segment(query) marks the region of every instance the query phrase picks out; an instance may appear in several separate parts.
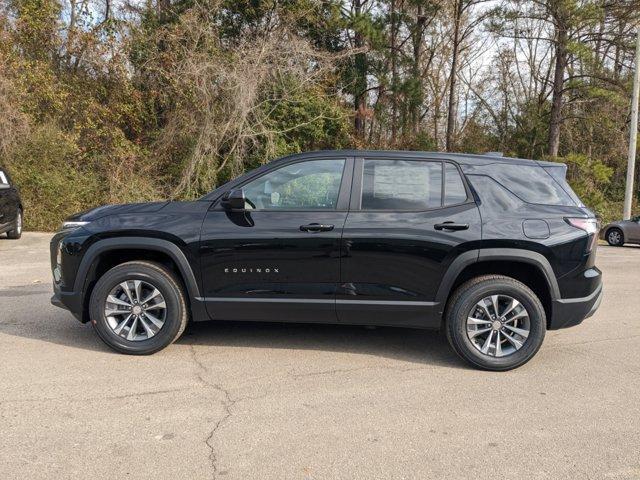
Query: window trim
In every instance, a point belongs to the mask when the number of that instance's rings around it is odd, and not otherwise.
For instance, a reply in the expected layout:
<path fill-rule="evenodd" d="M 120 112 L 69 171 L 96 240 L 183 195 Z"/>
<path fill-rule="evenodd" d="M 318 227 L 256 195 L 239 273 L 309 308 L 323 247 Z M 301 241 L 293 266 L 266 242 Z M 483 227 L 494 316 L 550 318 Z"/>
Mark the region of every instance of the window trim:
<path fill-rule="evenodd" d="M 468 204 L 475 203 L 469 186 L 459 164 L 452 160 L 428 157 L 414 158 L 405 158 L 388 156 L 374 157 L 356 157 L 355 161 L 353 177 L 353 183 L 350 206 L 350 211 L 354 211 L 380 213 L 390 212 L 403 213 L 410 213 L 431 212 L 450 208 Z M 362 209 L 362 203 L 364 164 L 365 160 L 378 161 L 406 161 L 425 162 L 440 163 L 442 170 L 442 180 L 441 201 L 440 206 L 424 209 Z M 444 205 L 445 183 L 445 164 L 452 164 L 457 170 L 462 180 L 466 194 L 466 200 L 457 204 Z"/>
<path fill-rule="evenodd" d="M 293 159 L 287 162 L 279 163 L 271 168 L 262 171 L 229 188 L 227 192 L 232 190 L 244 188 L 244 186 L 266 175 L 294 164 L 314 161 L 333 160 L 344 160 L 342 175 L 335 209 L 256 209 L 246 210 L 247 213 L 261 212 L 347 212 L 350 200 L 354 161 L 353 157 L 328 155 L 322 157 L 300 158 Z M 222 194 L 211 206 L 209 210 L 225 210 L 221 205 Z"/>

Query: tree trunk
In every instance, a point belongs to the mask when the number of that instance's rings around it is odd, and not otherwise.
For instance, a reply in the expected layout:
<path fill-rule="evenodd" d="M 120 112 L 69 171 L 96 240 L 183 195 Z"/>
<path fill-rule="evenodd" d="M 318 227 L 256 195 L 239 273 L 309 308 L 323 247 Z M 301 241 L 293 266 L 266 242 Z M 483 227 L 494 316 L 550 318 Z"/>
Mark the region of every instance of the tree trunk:
<path fill-rule="evenodd" d="M 458 66 L 460 26 L 463 9 L 463 0 L 457 0 L 455 4 L 454 19 L 454 29 L 452 50 L 452 60 L 450 73 L 449 90 L 449 99 L 447 119 L 446 138 L 445 145 L 446 151 L 453 151 L 455 124 L 457 110 L 456 97 L 457 70 Z"/>
<path fill-rule="evenodd" d="M 397 112 L 398 108 L 397 93 L 397 48 L 396 44 L 397 36 L 396 11 L 396 0 L 391 0 L 390 5 L 390 21 L 391 25 L 390 29 L 391 71 L 391 87 L 390 91 L 391 95 L 391 104 L 392 108 L 391 115 L 391 143 L 395 145 L 397 137 Z"/>
<path fill-rule="evenodd" d="M 366 120 L 366 110 L 368 97 L 367 92 L 367 60 L 366 53 L 362 52 L 355 55 L 355 61 L 356 79 L 354 87 L 354 103 L 355 117 L 354 124 L 356 137 L 363 140 L 365 136 Z M 354 37 L 354 45 L 356 49 L 364 47 L 365 41 L 363 34 L 356 30 Z M 362 10 L 363 0 L 355 0 L 354 7 L 356 17 L 360 16 Z"/>
<path fill-rule="evenodd" d="M 560 129 L 562 121 L 563 90 L 564 84 L 564 77 L 567 64 L 567 48 L 568 38 L 566 26 L 562 21 L 557 21 L 556 26 L 556 54 L 553 87 L 552 106 L 551 106 L 548 141 L 548 155 L 554 157 L 558 157 L 560 138 Z"/>
<path fill-rule="evenodd" d="M 417 19 L 413 36 L 413 49 L 412 74 L 414 85 L 414 90 L 412 93 L 409 106 L 410 110 L 410 120 L 413 133 L 417 134 L 419 130 L 419 111 L 422 101 L 422 90 L 423 84 L 420 69 L 420 65 L 422 54 L 423 31 L 426 20 L 422 13 L 423 11 L 421 4 L 417 8 Z"/>

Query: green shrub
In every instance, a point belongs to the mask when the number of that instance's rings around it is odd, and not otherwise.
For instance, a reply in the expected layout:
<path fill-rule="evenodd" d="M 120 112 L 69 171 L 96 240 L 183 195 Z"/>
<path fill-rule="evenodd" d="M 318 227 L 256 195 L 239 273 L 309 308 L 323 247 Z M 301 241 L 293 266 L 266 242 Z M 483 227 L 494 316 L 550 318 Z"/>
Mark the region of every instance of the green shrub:
<path fill-rule="evenodd" d="M 25 212 L 25 228 L 29 230 L 46 230 L 51 231 L 57 229 L 64 218 L 71 214 L 102 203 L 105 196 L 105 182 L 101 182 L 99 174 L 93 168 L 78 168 L 76 163 L 79 155 L 75 142 L 54 125 L 48 124 L 34 129 L 29 137 L 19 143 L 8 160 L 8 167 L 15 182 L 19 186 Z"/>

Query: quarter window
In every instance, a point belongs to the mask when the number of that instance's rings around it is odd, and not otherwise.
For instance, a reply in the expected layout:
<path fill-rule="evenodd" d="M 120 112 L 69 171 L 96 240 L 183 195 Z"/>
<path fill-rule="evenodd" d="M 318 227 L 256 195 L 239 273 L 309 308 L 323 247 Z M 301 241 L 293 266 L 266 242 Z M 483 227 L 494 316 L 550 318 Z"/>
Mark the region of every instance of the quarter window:
<path fill-rule="evenodd" d="M 243 188 L 247 202 L 247 207 L 259 210 L 332 210 L 336 208 L 345 163 L 345 159 L 333 159 L 329 160 L 317 160 L 301 162 L 288 165 L 266 174 L 247 184 Z"/>
<path fill-rule="evenodd" d="M 445 163 L 445 188 L 444 205 L 454 205 L 464 203 L 467 199 L 467 195 L 466 190 L 458 169 L 452 163 Z"/>
<path fill-rule="evenodd" d="M 557 175 L 562 172 L 555 170 L 550 172 L 539 166 L 535 165 L 495 164 L 473 168 L 473 174 L 484 174 L 489 176 L 523 201 L 529 203 L 548 205 L 575 206 L 582 205 L 576 195 L 573 199 L 567 192 L 571 190 L 565 180 L 561 182 L 567 186 L 563 188 L 558 182 L 561 178 Z"/>
<path fill-rule="evenodd" d="M 0 188 L 7 187 L 9 186 L 9 182 L 7 177 L 5 173 L 1 170 L 0 171 Z"/>
<path fill-rule="evenodd" d="M 366 210 L 422 210 L 440 207 L 442 203 L 442 163 L 426 161 L 386 160 L 364 160 L 364 168 L 361 209 Z"/>

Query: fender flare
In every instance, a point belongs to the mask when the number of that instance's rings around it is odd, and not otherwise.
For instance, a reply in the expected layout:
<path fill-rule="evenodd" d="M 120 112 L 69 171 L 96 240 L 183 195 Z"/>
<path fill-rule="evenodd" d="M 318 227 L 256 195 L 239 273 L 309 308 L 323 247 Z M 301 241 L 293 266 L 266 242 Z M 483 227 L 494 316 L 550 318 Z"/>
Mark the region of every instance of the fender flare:
<path fill-rule="evenodd" d="M 531 264 L 539 269 L 545 278 L 550 292 L 551 300 L 557 300 L 561 297 L 557 279 L 549 262 L 542 254 L 528 250 L 512 248 L 489 248 L 487 249 L 471 250 L 464 253 L 457 257 L 451 264 L 444 275 L 437 292 L 436 299 L 443 313 L 443 311 L 455 281 L 461 272 L 467 267 L 473 264 L 481 262 L 500 261 L 513 261 Z"/>
<path fill-rule="evenodd" d="M 84 294 L 87 276 L 95 260 L 102 254 L 106 252 L 135 248 L 160 252 L 168 255 L 175 263 L 185 283 L 188 293 L 191 298 L 195 298 L 200 296 L 200 291 L 196 277 L 183 251 L 175 244 L 167 240 L 149 237 L 117 237 L 98 241 L 89 247 L 82 259 L 75 278 L 74 290 Z"/>

